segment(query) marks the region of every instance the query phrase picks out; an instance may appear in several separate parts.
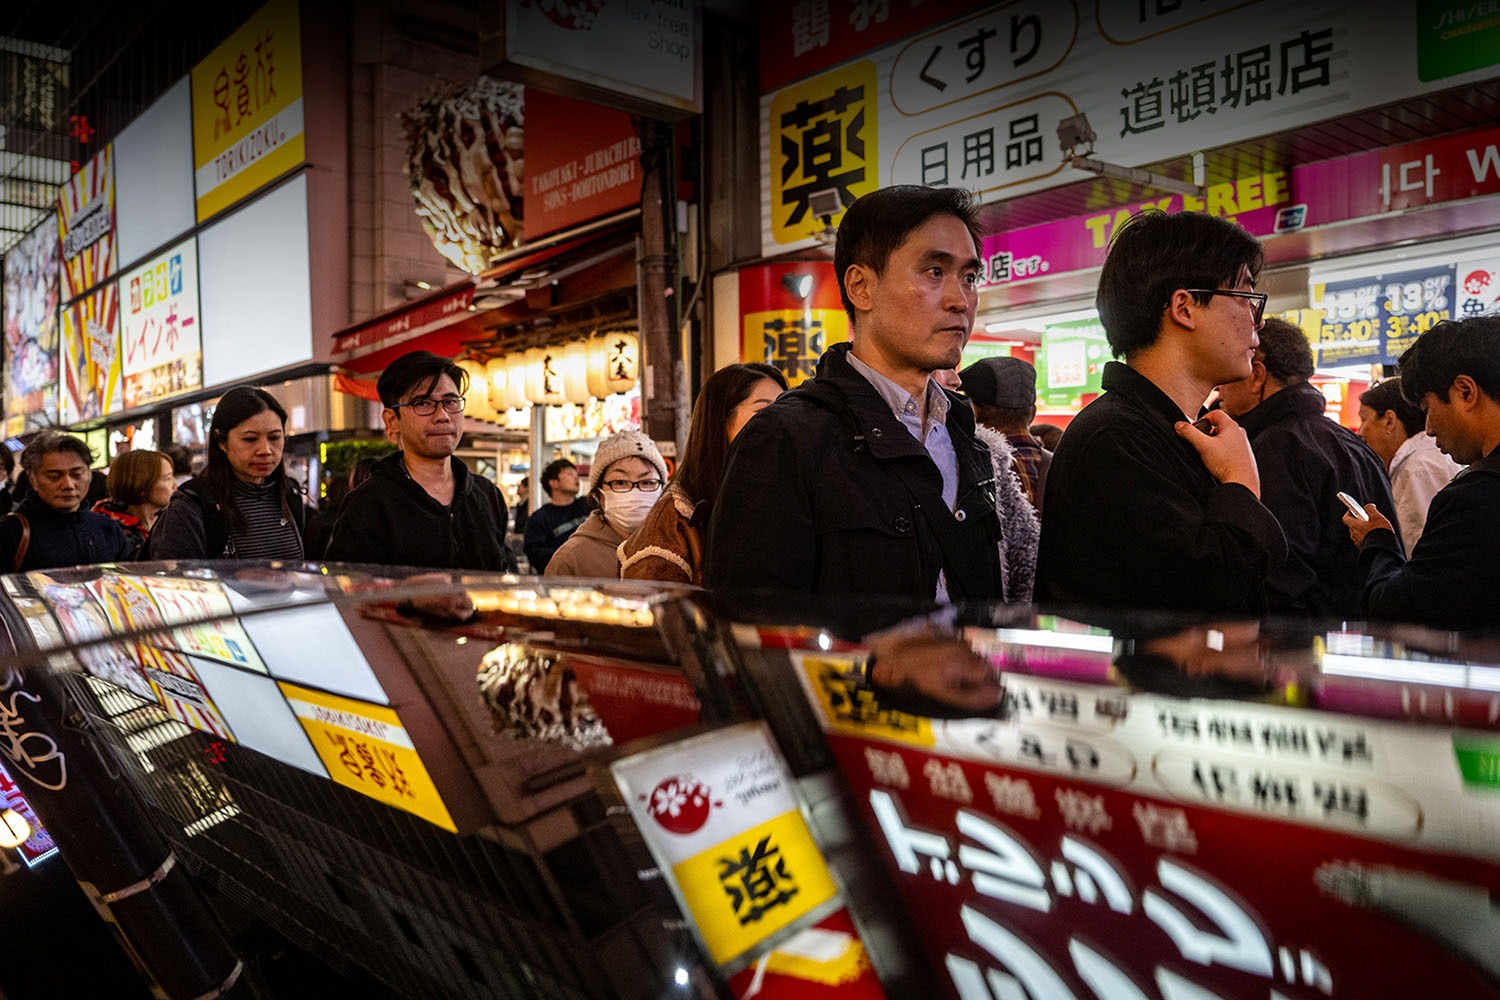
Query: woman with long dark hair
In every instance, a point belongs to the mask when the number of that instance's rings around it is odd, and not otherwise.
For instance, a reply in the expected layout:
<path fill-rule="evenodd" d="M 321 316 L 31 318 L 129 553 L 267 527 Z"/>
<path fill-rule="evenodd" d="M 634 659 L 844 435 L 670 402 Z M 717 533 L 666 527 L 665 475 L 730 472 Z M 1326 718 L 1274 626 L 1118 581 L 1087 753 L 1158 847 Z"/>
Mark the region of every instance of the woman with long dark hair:
<path fill-rule="evenodd" d="M 692 413 L 688 439 L 683 456 L 667 489 L 640 528 L 620 546 L 621 577 L 702 584 L 706 527 L 724 477 L 730 443 L 747 422 L 788 388 L 785 377 L 779 369 L 761 362 L 731 365 L 714 373 L 704 383 Z"/>
<path fill-rule="evenodd" d="M 241 385 L 230 390 L 217 402 L 211 423 L 207 467 L 202 475 L 180 486 L 153 529 L 147 546 L 150 559 L 275 559 L 295 561 L 303 560 L 303 504 L 288 480 L 282 463 L 286 414 L 280 403 L 264 389 Z"/>

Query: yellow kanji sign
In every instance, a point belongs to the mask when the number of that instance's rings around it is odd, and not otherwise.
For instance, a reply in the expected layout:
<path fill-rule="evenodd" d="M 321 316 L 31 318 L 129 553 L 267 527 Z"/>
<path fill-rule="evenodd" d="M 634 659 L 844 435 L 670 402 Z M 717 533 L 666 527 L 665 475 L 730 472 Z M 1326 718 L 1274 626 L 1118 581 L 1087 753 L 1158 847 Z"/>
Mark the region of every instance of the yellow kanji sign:
<path fill-rule="evenodd" d="M 842 207 L 828 216 L 827 222 L 836 225 L 844 209 L 859 197 L 879 188 L 877 74 L 873 62 L 861 60 L 778 92 L 771 100 L 769 123 L 770 224 L 773 237 L 780 243 L 803 242 L 825 227 L 825 220 L 814 208 L 813 195 L 835 190 Z"/>
<path fill-rule="evenodd" d="M 811 690 L 831 731 L 861 736 L 875 736 L 918 747 L 933 747 L 935 742 L 931 721 L 925 717 L 881 706 L 874 693 L 857 679 L 857 661 L 846 658 L 805 656 L 801 664 Z"/>

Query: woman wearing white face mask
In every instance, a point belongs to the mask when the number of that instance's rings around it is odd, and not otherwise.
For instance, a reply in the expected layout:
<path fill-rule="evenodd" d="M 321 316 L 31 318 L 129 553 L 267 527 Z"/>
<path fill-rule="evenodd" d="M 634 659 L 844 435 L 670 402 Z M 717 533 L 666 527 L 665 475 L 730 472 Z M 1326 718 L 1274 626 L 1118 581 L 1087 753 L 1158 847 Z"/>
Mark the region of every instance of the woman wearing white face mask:
<path fill-rule="evenodd" d="M 544 576 L 619 578 L 620 568 L 618 546 L 639 527 L 659 498 L 667 473 L 665 461 L 650 438 L 638 431 L 624 431 L 607 438 L 598 448 L 590 469 L 591 489 L 589 495 L 596 508 L 547 563 Z"/>

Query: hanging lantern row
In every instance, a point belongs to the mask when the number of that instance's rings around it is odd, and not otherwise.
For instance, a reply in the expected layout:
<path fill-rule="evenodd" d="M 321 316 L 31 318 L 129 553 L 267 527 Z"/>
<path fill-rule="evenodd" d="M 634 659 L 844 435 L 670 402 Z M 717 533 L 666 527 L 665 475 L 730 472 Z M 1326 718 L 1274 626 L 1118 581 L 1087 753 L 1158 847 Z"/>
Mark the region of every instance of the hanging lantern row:
<path fill-rule="evenodd" d="M 558 346 L 539 347 L 482 362 L 466 358 L 457 363 L 470 375 L 465 411 L 473 419 L 499 422 L 504 410 L 536 405 L 584 404 L 590 400 L 628 391 L 640 379 L 640 344 L 636 333 L 622 330 L 592 335 L 589 339 Z"/>

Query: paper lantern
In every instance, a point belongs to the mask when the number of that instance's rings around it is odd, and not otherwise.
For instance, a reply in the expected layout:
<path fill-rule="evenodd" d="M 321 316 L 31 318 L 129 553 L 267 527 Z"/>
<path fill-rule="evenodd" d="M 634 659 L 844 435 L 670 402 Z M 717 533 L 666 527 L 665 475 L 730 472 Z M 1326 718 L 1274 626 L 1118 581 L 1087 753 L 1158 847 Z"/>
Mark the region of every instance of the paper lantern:
<path fill-rule="evenodd" d="M 507 371 L 506 402 L 509 409 L 523 409 L 529 405 L 527 393 L 527 365 L 525 353 L 517 351 L 509 355 L 506 360 Z"/>
<path fill-rule="evenodd" d="M 484 365 L 474 359 L 466 358 L 457 363 L 468 375 L 469 381 L 464 412 L 472 419 L 489 421 L 495 419 L 495 415 L 488 405 L 488 380 Z"/>
<path fill-rule="evenodd" d="M 31 828 L 27 820 L 16 811 L 12 809 L 5 809 L 0 815 L 0 849 L 12 849 L 18 847 L 26 841 L 31 835 Z"/>
<path fill-rule="evenodd" d="M 568 344 L 563 350 L 561 364 L 564 394 L 568 402 L 581 405 L 589 402 L 592 397 L 589 390 L 588 379 L 588 346 L 586 341 L 576 341 Z"/>
<path fill-rule="evenodd" d="M 507 397 L 507 388 L 508 371 L 505 361 L 501 358 L 495 358 L 488 361 L 486 365 L 487 385 L 487 401 L 491 410 L 495 412 L 497 420 L 501 412 L 508 408 Z"/>
<path fill-rule="evenodd" d="M 527 377 L 526 382 L 526 396 L 531 403 L 539 405 L 557 405 L 566 402 L 563 387 L 561 358 L 562 352 L 558 347 L 532 348 L 526 352 Z"/>
<path fill-rule="evenodd" d="M 590 394 L 599 398 L 605 398 L 612 394 L 626 392 L 637 383 L 640 372 L 640 356 L 639 341 L 634 332 L 621 330 L 598 335 L 589 341 L 587 386 Z"/>

